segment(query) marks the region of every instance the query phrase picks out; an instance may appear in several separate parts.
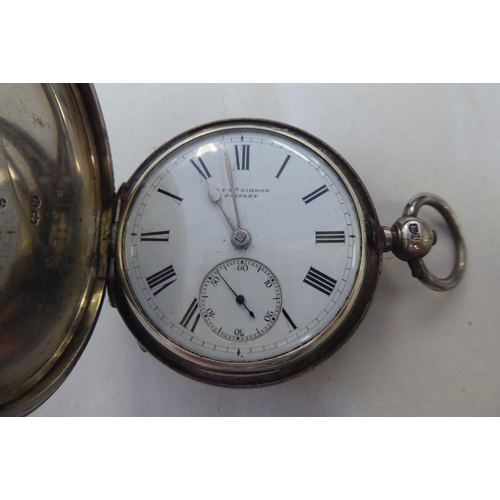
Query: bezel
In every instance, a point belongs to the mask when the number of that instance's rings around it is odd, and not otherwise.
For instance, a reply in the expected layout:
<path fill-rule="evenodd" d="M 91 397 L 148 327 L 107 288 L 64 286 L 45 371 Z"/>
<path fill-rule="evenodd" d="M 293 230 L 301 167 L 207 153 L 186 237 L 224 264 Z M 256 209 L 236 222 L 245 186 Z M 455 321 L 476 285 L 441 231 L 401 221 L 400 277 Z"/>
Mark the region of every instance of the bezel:
<path fill-rule="evenodd" d="M 382 251 L 375 246 L 372 229 L 378 226 L 377 215 L 369 194 L 352 167 L 332 148 L 315 137 L 299 129 L 274 121 L 254 119 L 236 119 L 219 121 L 197 127 L 170 140 L 150 155 L 135 172 L 129 181 L 120 188 L 118 195 L 122 203 L 118 226 L 114 278 L 108 284 L 111 294 L 120 313 L 130 330 L 144 348 L 162 362 L 181 373 L 201 381 L 219 385 L 241 387 L 267 385 L 288 379 L 317 365 L 339 349 L 354 332 L 364 317 L 372 301 L 377 286 L 382 264 Z M 286 353 L 264 360 L 237 363 L 212 359 L 195 354 L 179 346 L 159 332 L 135 298 L 126 274 L 124 260 L 124 238 L 125 228 L 133 202 L 143 182 L 165 157 L 191 141 L 196 140 L 213 133 L 229 132 L 237 129 L 269 132 L 296 141 L 309 148 L 329 165 L 343 182 L 353 201 L 360 224 L 360 265 L 352 291 L 336 318 L 319 334 L 306 343 Z"/>

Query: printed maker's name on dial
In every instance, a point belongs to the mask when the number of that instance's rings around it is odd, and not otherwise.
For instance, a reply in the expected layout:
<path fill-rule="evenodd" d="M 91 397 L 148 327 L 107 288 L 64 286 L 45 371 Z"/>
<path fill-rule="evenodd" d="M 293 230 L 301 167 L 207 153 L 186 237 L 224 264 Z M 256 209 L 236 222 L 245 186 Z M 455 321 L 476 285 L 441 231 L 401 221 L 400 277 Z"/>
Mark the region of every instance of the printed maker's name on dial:
<path fill-rule="evenodd" d="M 257 189 L 253 188 L 235 188 L 235 197 L 238 198 L 254 198 L 252 199 L 258 198 L 259 195 L 262 194 L 270 193 L 270 188 Z M 218 190 L 221 192 L 223 198 L 232 198 L 231 189 L 227 188 L 222 188 Z"/>

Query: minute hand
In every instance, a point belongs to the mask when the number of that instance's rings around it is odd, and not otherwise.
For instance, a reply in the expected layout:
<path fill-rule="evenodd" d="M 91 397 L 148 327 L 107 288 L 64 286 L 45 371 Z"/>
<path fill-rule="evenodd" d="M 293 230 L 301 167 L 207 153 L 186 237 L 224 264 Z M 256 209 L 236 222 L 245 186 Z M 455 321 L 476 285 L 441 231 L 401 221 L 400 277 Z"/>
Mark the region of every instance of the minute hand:
<path fill-rule="evenodd" d="M 224 140 L 223 142 L 224 154 L 226 166 L 227 173 L 229 180 L 230 187 L 232 196 L 237 228 L 241 228 L 235 193 L 232 173 L 229 159 L 226 146 Z"/>

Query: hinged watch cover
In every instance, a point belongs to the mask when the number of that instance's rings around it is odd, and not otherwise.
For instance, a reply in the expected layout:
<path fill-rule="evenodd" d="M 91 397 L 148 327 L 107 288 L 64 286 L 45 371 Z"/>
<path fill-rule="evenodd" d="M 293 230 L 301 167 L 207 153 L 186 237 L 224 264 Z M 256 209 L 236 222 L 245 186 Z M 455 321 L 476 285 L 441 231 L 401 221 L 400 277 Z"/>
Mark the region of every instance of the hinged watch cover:
<path fill-rule="evenodd" d="M 84 84 L 9 84 L 0 86 L 0 415 L 25 415 L 43 403 L 63 382 L 80 356 L 90 336 L 101 306 L 106 284 L 113 195 L 113 182 L 111 160 L 105 126 L 93 86 Z"/>

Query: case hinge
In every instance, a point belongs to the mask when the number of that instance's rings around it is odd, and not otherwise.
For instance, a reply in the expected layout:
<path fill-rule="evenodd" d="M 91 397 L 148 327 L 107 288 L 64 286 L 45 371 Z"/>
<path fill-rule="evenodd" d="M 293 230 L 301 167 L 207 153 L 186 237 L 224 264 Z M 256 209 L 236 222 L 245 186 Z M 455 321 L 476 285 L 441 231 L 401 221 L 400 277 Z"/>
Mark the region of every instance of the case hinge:
<path fill-rule="evenodd" d="M 108 289 L 109 299 L 112 307 L 116 308 L 115 291 L 114 293 L 116 282 L 116 260 L 117 238 L 119 220 L 120 220 L 122 198 L 120 194 L 122 190 L 121 188 L 117 194 L 114 208 L 113 221 L 111 225 L 110 236 L 110 259 L 108 283 Z"/>

